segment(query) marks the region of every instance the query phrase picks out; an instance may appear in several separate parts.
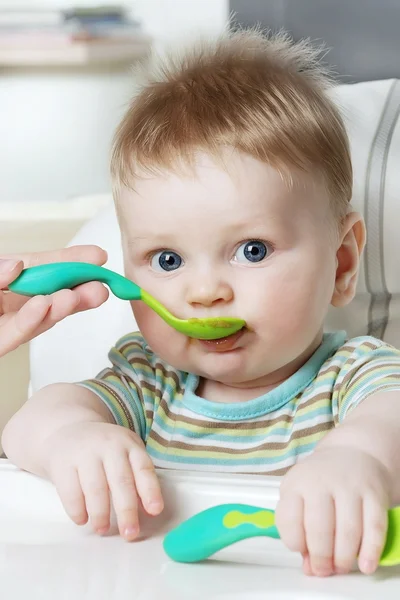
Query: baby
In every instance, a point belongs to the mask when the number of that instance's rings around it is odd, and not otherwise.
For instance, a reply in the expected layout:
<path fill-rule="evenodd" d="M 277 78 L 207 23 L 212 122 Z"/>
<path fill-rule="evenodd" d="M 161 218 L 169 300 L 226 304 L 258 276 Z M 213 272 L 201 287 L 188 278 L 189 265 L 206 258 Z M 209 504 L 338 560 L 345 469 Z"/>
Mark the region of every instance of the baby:
<path fill-rule="evenodd" d="M 400 501 L 400 352 L 375 338 L 363 337 L 347 340 L 344 332 L 322 333 L 328 307 L 348 305 L 354 295 L 365 235 L 362 217 L 351 209 L 352 171 L 345 125 L 328 95 L 329 82 L 307 42 L 293 43 L 284 34 L 265 36 L 256 30 L 224 34 L 218 41 L 196 44 L 189 52 L 141 67 L 143 82 L 116 134 L 112 159 L 114 194 L 121 231 L 126 274 L 181 319 L 228 316 L 244 318 L 247 326 L 234 335 L 215 341 L 191 339 L 169 327 L 142 302 L 131 302 L 140 332 L 123 336 L 109 353 L 111 364 L 95 378 L 78 384 L 55 384 L 40 390 L 8 423 L 1 442 L 9 458 L 22 468 L 52 480 L 67 512 L 78 525 L 89 520 L 100 535 L 109 529 L 110 491 L 121 534 L 129 541 L 138 535 L 138 503 L 152 516 L 162 512 L 163 500 L 154 467 L 283 476 L 276 519 L 284 544 L 303 555 L 304 572 L 320 576 L 348 572 L 357 556 L 362 573 L 375 571 L 385 540 L 388 507 Z"/>

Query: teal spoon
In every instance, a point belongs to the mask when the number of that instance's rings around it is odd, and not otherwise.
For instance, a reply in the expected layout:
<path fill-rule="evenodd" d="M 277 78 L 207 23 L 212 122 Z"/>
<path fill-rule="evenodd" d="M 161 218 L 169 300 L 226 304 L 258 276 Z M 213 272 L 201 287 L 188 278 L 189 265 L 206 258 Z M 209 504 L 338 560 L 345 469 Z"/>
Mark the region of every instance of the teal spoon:
<path fill-rule="evenodd" d="M 237 332 L 245 326 L 245 320 L 231 317 L 211 318 L 181 320 L 171 314 L 162 304 L 132 281 L 123 276 L 103 267 L 81 262 L 66 262 L 41 265 L 25 269 L 8 287 L 10 291 L 18 294 L 30 296 L 51 294 L 62 289 L 71 289 L 81 284 L 92 281 L 99 281 L 107 284 L 114 295 L 123 300 L 142 300 L 173 328 L 189 337 L 209 340 L 222 338 Z"/>
<path fill-rule="evenodd" d="M 182 523 L 165 536 L 163 545 L 166 553 L 170 558 L 177 562 L 190 563 L 201 561 L 206 559 L 218 551 L 230 545 L 247 538 L 262 536 L 279 539 L 279 533 L 275 525 L 275 512 L 271 510 L 245 504 L 221 504 L 202 511 Z M 383 566 L 391 566 L 400 564 L 400 507 L 388 510 L 388 525 L 386 543 L 379 564 Z"/>

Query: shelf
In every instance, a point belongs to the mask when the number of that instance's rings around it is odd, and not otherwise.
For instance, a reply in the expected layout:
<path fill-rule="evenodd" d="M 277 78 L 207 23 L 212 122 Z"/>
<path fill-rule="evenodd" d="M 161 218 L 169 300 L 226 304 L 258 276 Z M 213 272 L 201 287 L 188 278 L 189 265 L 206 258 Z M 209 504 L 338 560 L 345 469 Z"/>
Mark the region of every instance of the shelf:
<path fill-rule="evenodd" d="M 0 68 L 9 67 L 40 67 L 102 65 L 108 65 L 125 63 L 129 64 L 142 57 L 149 52 L 151 45 L 150 39 L 142 39 L 137 42 L 89 43 L 82 43 L 78 42 L 52 47 L 38 47 L 10 48 L 0 47 Z"/>

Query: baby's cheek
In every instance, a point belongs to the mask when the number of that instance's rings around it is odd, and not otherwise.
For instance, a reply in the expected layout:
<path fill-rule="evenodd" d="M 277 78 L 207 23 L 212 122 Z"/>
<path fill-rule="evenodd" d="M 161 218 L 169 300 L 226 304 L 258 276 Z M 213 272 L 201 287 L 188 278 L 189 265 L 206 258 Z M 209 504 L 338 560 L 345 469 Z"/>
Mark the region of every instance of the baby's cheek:
<path fill-rule="evenodd" d="M 164 324 L 155 312 L 144 303 L 140 301 L 130 302 L 138 326 L 142 334 L 151 346 L 151 340 L 155 337 L 160 337 L 160 330 L 164 328 Z"/>
<path fill-rule="evenodd" d="M 319 291 L 312 287 L 311 282 L 300 280 L 293 275 L 279 281 L 273 286 L 265 293 L 263 302 L 254 310 L 254 316 L 266 333 L 266 337 L 274 340 L 279 339 L 283 345 L 289 339 L 292 344 L 304 337 L 313 337 L 321 325 L 327 305 L 326 301 L 321 299 Z"/>
<path fill-rule="evenodd" d="M 178 334 L 169 326 L 152 310 L 142 302 L 139 301 L 135 302 L 131 302 L 132 309 L 138 326 L 142 335 L 149 345 L 153 352 L 168 362 L 171 362 L 170 354 L 174 354 L 174 349 L 178 349 L 177 338 Z"/>

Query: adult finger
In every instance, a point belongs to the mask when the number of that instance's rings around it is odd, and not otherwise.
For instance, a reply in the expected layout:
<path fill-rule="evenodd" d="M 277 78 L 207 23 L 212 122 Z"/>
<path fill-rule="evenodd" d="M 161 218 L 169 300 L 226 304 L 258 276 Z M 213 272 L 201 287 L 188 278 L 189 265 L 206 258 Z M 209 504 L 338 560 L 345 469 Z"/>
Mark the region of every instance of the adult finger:
<path fill-rule="evenodd" d="M 96 308 L 105 302 L 108 298 L 109 294 L 108 289 L 98 282 L 90 282 L 76 287 L 73 291 L 77 299 L 77 301 L 71 310 L 66 309 L 62 312 L 62 304 L 65 294 L 63 296 L 64 289 L 51 295 L 52 299 L 52 305 L 56 311 L 65 314 L 54 322 L 57 322 L 70 314 Z M 28 302 L 29 297 L 23 296 L 10 292 L 0 293 L 0 314 L 6 314 L 10 312 L 17 312 Z M 53 315 L 49 315 L 49 323 L 44 326 L 42 332 L 50 328 L 54 323 L 50 322 Z"/>
<path fill-rule="evenodd" d="M 21 272 L 23 268 L 23 263 L 21 260 L 10 258 L 0 258 L 0 289 L 6 289 L 10 283 L 16 279 Z"/>
<path fill-rule="evenodd" d="M 109 298 L 109 290 L 99 282 L 90 282 L 77 287 L 74 291 L 79 292 L 79 302 L 74 311 L 75 312 L 80 312 L 96 308 L 103 304 Z"/>
<path fill-rule="evenodd" d="M 4 354 L 9 351 L 14 349 L 20 345 L 29 341 L 52 327 L 57 323 L 75 312 L 80 302 L 80 293 L 74 290 L 61 290 L 55 294 L 48 296 L 37 296 L 29 300 L 18 312 L 10 314 L 3 315 L 0 322 L 2 337 L 0 341 L 0 353 Z"/>
<path fill-rule="evenodd" d="M 32 334 L 31 339 L 50 329 L 56 324 L 71 315 L 80 312 L 96 308 L 105 302 L 109 295 L 108 289 L 98 282 L 91 282 L 78 287 L 73 290 L 61 290 L 52 295 L 52 304 L 50 309 L 43 320 Z"/>
<path fill-rule="evenodd" d="M 0 357 L 48 330 L 65 318 L 73 314 L 98 307 L 108 298 L 109 293 L 107 289 L 98 282 L 91 282 L 73 290 L 62 290 L 50 296 L 37 296 L 29 299 L 17 312 L 7 313 L 0 318 Z"/>
<path fill-rule="evenodd" d="M 20 345 L 28 341 L 33 337 L 49 311 L 52 303 L 52 298 L 48 296 L 37 296 L 32 298 L 25 304 L 18 313 L 3 315 L 0 320 L 0 357 L 15 349 Z"/>
<path fill-rule="evenodd" d="M 98 282 L 91 282 L 70 290 L 66 289 L 58 291 L 50 296 L 52 300 L 51 307 L 39 328 L 37 334 L 42 333 L 67 317 L 78 312 L 84 311 L 98 307 L 107 299 L 109 294 L 108 289 Z"/>
<path fill-rule="evenodd" d="M 100 265 L 104 264 L 107 260 L 107 254 L 101 247 L 94 245 L 79 245 L 51 251 L 16 254 L 11 254 L 0 256 L 0 259 L 15 259 L 23 262 L 25 268 L 36 266 L 42 264 L 57 262 L 88 262 Z"/>

